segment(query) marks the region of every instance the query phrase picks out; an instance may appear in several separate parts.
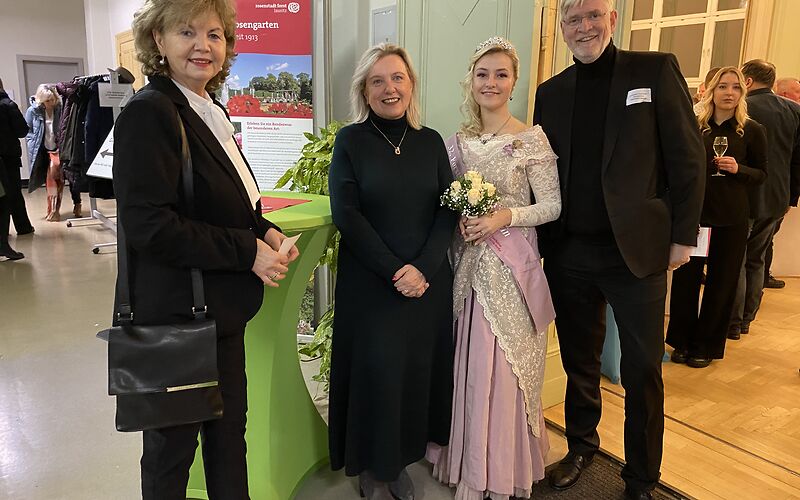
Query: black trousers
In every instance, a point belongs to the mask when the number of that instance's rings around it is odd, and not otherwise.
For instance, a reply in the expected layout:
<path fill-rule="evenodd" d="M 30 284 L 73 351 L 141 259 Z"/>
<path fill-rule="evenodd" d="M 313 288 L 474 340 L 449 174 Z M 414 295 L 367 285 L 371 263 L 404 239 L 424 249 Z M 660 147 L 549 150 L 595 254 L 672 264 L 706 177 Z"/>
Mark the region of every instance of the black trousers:
<path fill-rule="evenodd" d="M 543 260 L 556 312 L 556 323 L 563 366 L 567 375 L 565 410 L 567 442 L 570 451 L 585 454 L 593 454 L 599 447 L 598 425 L 602 409 L 600 386 L 600 358 L 605 335 L 605 314 L 607 302 L 613 308 L 620 335 L 621 357 L 621 381 L 625 391 L 625 413 L 624 436 L 626 462 L 621 476 L 632 489 L 651 489 L 658 482 L 662 457 L 664 422 L 664 397 L 661 365 L 664 352 L 663 331 L 666 290 L 666 272 L 642 278 L 635 277 L 625 264 L 616 246 L 591 245 L 570 240 L 562 244 Z"/>
<path fill-rule="evenodd" d="M 211 500 L 242 500 L 249 499 L 248 491 L 245 436 L 247 401 L 244 344 L 244 325 L 223 330 L 218 323 L 218 365 L 224 408 L 223 418 L 198 424 L 193 424 L 143 431 L 143 452 L 141 463 L 142 500 L 185 500 L 190 467 L 193 462 L 200 432 L 202 440 L 203 457 L 207 491 Z"/>
<path fill-rule="evenodd" d="M 4 203 L 5 210 L 13 221 L 17 233 L 24 232 L 28 232 L 33 228 L 27 213 L 24 199 L 21 188 L 20 168 L 22 167 L 21 158 L 12 156 L 0 156 L 0 179 L 7 194 L 2 199 Z M 9 218 L 5 217 L 0 220 L 0 234 L 7 236 L 9 231 Z"/>
<path fill-rule="evenodd" d="M 740 270 L 747 243 L 748 223 L 738 225 L 712 227 L 708 258 L 692 257 L 690 261 L 673 272 L 670 296 L 670 318 L 667 332 L 666 343 L 676 349 L 689 351 L 690 356 L 717 359 L 723 359 L 726 340 L 737 291 Z M 704 264 L 708 267 L 702 301 L 702 306 L 698 307 L 700 296 L 701 280 Z"/>
<path fill-rule="evenodd" d="M 771 265 L 773 257 L 773 240 L 775 236 L 779 231 L 784 218 L 784 216 L 782 216 L 776 221 L 773 233 L 769 240 L 765 255 L 764 282 L 766 283 L 768 279 L 771 274 Z"/>

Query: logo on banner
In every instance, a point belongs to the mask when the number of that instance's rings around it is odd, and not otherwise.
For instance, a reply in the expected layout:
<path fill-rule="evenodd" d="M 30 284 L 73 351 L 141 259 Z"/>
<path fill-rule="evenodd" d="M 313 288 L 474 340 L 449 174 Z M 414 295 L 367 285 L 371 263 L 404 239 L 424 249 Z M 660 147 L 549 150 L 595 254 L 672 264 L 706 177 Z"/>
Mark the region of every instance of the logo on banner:
<path fill-rule="evenodd" d="M 294 13 L 298 13 L 300 10 L 300 4 L 296 2 L 292 2 L 288 4 L 288 8 L 289 12 Z"/>

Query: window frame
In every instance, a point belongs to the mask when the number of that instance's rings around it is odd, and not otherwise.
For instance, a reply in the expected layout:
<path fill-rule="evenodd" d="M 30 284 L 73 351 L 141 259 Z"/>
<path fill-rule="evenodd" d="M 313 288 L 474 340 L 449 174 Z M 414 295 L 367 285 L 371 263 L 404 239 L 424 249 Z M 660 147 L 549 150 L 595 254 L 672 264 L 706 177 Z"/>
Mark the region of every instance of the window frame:
<path fill-rule="evenodd" d="M 653 0 L 653 17 L 648 19 L 631 20 L 629 29 L 631 34 L 636 31 L 650 29 L 649 51 L 658 51 L 662 28 L 704 24 L 704 31 L 698 76 L 686 78 L 687 85 L 692 88 L 698 87 L 706 74 L 711 68 L 713 46 L 717 23 L 721 22 L 743 20 L 742 39 L 740 43 L 738 66 L 743 61 L 749 13 L 752 2 L 748 1 L 744 7 L 736 9 L 718 10 L 719 0 L 707 0 L 706 12 L 662 17 L 664 0 Z"/>

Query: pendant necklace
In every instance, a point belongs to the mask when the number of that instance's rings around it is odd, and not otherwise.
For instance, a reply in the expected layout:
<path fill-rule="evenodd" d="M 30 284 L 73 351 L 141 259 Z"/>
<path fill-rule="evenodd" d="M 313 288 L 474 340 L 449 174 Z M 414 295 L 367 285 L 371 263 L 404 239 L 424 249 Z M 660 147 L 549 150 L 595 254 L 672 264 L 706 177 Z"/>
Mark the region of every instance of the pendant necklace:
<path fill-rule="evenodd" d="M 406 135 L 408 129 L 408 125 L 407 123 L 403 134 L 399 143 L 396 145 L 388 138 L 374 122 L 370 118 L 370 121 L 375 128 L 393 148 L 395 155 L 400 155 L 401 151 L 400 147 Z"/>
<path fill-rule="evenodd" d="M 498 134 L 506 125 L 510 120 L 512 116 L 510 113 L 508 117 L 504 122 L 494 133 L 485 138 L 481 138 L 479 139 L 481 143 L 485 145 L 486 143 L 498 135 Z M 489 134 L 484 134 L 484 136 L 488 135 Z"/>

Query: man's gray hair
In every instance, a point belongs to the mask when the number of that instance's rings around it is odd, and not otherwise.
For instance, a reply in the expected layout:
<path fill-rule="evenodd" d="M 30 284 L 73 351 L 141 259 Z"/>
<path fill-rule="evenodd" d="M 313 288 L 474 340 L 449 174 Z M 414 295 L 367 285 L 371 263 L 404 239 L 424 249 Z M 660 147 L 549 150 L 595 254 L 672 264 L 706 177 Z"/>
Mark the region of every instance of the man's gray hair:
<path fill-rule="evenodd" d="M 560 7 L 560 15 L 562 20 L 566 18 L 567 11 L 573 7 L 578 6 L 582 6 L 585 0 L 561 0 Z M 607 5 L 609 12 L 613 10 L 614 6 L 614 0 L 604 0 Z"/>

